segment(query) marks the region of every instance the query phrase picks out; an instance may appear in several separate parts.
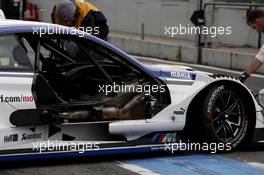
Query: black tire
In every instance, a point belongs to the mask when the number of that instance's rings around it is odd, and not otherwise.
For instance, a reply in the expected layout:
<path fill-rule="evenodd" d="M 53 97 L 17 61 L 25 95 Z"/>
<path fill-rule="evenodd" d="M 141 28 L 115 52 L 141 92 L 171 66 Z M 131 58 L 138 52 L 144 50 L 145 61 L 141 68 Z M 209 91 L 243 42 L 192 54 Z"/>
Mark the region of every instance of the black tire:
<path fill-rule="evenodd" d="M 213 88 L 207 95 L 204 100 L 202 111 L 202 115 L 203 129 L 205 134 L 206 140 L 211 143 L 220 143 L 225 145 L 225 150 L 218 150 L 221 151 L 229 151 L 235 148 L 242 142 L 246 135 L 249 129 L 249 123 L 248 118 L 246 114 L 245 108 L 246 103 L 233 88 L 223 85 L 218 85 Z"/>

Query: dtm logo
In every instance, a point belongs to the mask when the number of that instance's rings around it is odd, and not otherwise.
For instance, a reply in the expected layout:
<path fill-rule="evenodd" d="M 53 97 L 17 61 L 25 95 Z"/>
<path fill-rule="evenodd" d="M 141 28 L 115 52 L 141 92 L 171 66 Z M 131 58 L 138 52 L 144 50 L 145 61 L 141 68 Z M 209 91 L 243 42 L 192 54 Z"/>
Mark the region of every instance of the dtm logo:
<path fill-rule="evenodd" d="M 186 72 L 171 72 L 171 77 L 177 78 L 180 79 L 187 79 L 191 80 L 192 78 L 190 73 Z"/>

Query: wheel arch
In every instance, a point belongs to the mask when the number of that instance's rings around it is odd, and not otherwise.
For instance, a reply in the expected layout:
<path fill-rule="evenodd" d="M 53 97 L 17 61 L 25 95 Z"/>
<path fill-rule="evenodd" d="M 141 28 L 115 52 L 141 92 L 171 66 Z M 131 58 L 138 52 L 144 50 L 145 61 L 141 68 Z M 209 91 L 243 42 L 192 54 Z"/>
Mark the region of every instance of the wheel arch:
<path fill-rule="evenodd" d="M 251 92 L 250 92 L 242 85 L 234 81 L 230 80 L 219 80 L 209 84 L 204 88 L 197 94 L 195 96 L 190 103 L 187 109 L 186 117 L 186 121 L 184 129 L 185 131 L 191 129 L 194 122 L 197 125 L 199 125 L 199 116 L 195 117 L 192 117 L 198 114 L 198 113 L 202 104 L 201 99 L 204 99 L 208 92 L 214 87 L 218 85 L 225 85 L 229 87 L 234 88 L 236 93 L 237 92 L 240 96 L 241 95 L 243 102 L 248 105 L 245 105 L 246 113 L 249 117 L 249 128 L 248 132 L 243 141 L 244 142 L 250 142 L 253 137 L 255 129 L 256 123 L 256 109 L 254 101 Z"/>

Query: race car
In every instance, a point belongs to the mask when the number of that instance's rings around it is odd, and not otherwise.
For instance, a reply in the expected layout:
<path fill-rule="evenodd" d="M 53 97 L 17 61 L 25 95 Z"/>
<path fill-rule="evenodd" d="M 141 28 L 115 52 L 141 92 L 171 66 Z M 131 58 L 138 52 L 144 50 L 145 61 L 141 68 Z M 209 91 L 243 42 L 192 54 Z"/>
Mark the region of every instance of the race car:
<path fill-rule="evenodd" d="M 160 150 L 166 148 L 168 143 L 190 142 L 194 140 L 200 142 L 224 144 L 227 151 L 231 150 L 242 144 L 253 142 L 262 142 L 261 132 L 264 127 L 264 120 L 261 106 L 248 88 L 237 79 L 229 76 L 197 71 L 189 67 L 173 65 L 155 64 L 144 64 L 107 42 L 81 31 L 63 26 L 45 23 L 10 20 L 2 20 L 0 24 L 0 92 L 0 160 L 11 160 L 56 157 L 109 154 L 141 152 Z"/>

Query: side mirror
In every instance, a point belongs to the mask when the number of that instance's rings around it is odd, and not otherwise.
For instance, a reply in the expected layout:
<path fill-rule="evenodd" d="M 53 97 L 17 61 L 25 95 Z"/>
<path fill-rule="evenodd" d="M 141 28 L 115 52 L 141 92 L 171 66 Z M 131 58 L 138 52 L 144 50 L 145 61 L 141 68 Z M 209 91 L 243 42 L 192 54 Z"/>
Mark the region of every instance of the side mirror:
<path fill-rule="evenodd" d="M 261 89 L 258 94 L 257 97 L 257 99 L 259 103 L 263 108 L 264 106 L 264 89 Z"/>
<path fill-rule="evenodd" d="M 6 19 L 4 12 L 3 13 L 2 9 L 0 9 L 0 19 Z"/>

